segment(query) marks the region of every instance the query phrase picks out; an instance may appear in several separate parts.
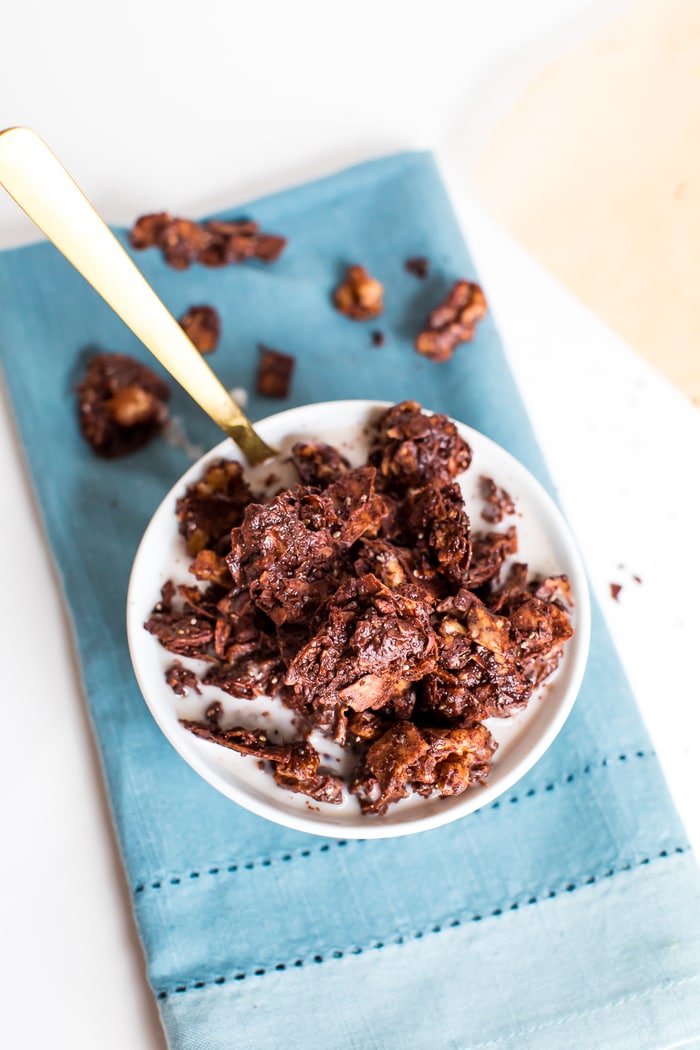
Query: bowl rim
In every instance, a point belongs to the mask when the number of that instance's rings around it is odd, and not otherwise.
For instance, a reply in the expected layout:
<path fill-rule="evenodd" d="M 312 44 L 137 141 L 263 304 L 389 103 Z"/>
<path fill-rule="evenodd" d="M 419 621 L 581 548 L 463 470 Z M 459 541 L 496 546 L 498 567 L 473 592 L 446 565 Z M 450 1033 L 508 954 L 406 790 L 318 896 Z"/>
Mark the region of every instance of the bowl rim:
<path fill-rule="evenodd" d="M 391 823 L 383 823 L 378 816 L 361 826 L 323 820 L 318 816 L 283 811 L 272 802 L 248 793 L 227 781 L 190 743 L 186 731 L 175 723 L 178 733 L 172 733 L 173 723 L 162 716 L 158 703 L 154 701 L 136 655 L 136 636 L 144 631 L 141 613 L 137 618 L 135 594 L 140 580 L 139 570 L 144 550 L 149 544 L 164 512 L 200 472 L 207 460 L 227 454 L 246 465 L 233 441 L 225 438 L 203 454 L 182 473 L 164 495 L 153 512 L 139 542 L 132 564 L 127 592 L 126 613 L 127 639 L 132 668 L 145 704 L 163 734 L 179 756 L 207 782 L 227 798 L 260 817 L 297 831 L 335 839 L 374 839 L 406 836 L 444 826 L 484 807 L 506 792 L 533 767 L 550 747 L 567 721 L 580 690 L 589 655 L 591 627 L 591 601 L 587 576 L 577 544 L 559 506 L 537 477 L 508 450 L 470 425 L 448 416 L 460 428 L 514 463 L 518 471 L 524 472 L 550 516 L 558 523 L 557 540 L 566 548 L 567 574 L 575 578 L 576 612 L 575 648 L 567 654 L 569 683 L 548 722 L 522 757 L 508 772 L 489 780 L 475 792 L 458 796 L 461 800 L 443 811 L 413 816 Z M 340 411 L 349 407 L 359 412 L 387 409 L 397 402 L 371 399 L 341 399 L 306 404 L 268 415 L 255 424 L 256 428 L 283 423 L 312 409 L 319 412 Z M 430 415 L 439 413 L 421 406 L 421 410 Z"/>

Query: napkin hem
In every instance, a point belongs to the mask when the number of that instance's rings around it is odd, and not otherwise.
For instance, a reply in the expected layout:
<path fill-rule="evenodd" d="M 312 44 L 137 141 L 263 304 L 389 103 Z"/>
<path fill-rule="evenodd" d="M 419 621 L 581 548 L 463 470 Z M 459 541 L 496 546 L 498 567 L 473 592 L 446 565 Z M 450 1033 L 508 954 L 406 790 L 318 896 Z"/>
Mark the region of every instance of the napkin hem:
<path fill-rule="evenodd" d="M 504 902 L 481 913 L 464 909 L 436 923 L 428 924 L 424 929 L 399 932 L 367 944 L 333 948 L 313 952 L 305 956 L 254 965 L 246 970 L 234 967 L 225 974 L 218 970 L 206 975 L 203 971 L 189 978 L 174 979 L 169 985 L 154 986 L 154 993 L 159 1002 L 192 991 L 221 986 L 233 982 L 237 983 L 292 969 L 319 965 L 350 956 L 358 956 L 392 947 L 398 947 L 430 935 L 440 935 L 448 930 L 496 919 L 523 908 L 530 908 L 578 891 L 592 888 L 616 878 L 672 858 L 692 854 L 692 847 L 687 843 L 681 846 L 670 847 L 623 862 L 616 867 L 608 867 L 584 876 L 573 876 L 575 882 L 565 877 L 554 887 L 533 892 L 523 891 L 516 899 Z"/>

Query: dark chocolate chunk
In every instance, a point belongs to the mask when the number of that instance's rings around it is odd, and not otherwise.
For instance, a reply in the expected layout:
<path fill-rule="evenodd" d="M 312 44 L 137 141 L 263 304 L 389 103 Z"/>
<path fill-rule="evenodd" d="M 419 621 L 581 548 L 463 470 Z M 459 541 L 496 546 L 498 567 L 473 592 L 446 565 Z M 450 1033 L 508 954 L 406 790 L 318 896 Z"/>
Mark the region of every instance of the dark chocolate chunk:
<path fill-rule="evenodd" d="M 256 382 L 256 391 L 261 396 L 283 399 L 289 396 L 292 378 L 296 361 L 294 356 L 259 344 L 259 358 Z"/>

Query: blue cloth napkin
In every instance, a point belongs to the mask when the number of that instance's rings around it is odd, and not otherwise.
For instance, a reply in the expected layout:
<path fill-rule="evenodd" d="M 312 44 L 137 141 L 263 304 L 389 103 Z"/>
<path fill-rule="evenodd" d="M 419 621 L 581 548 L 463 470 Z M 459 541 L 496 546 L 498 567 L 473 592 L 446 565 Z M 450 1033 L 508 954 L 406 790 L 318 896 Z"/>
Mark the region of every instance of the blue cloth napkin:
<path fill-rule="evenodd" d="M 77 433 L 74 390 L 83 350 L 96 346 L 154 360 L 52 246 L 44 243 L 0 254 L 0 349 L 17 423 L 72 617 L 89 704 L 151 981 L 170 1043 L 179 1050 L 277 1047 L 364 1050 L 371 1048 L 653 1048 L 700 1044 L 700 887 L 698 872 L 616 654 L 596 610 L 589 668 L 575 710 L 557 741 L 525 779 L 489 807 L 439 830 L 387 841 L 335 841 L 293 832 L 254 816 L 219 795 L 184 763 L 160 734 L 138 691 L 127 652 L 124 622 L 127 581 L 136 546 L 153 510 L 189 462 L 184 452 L 161 438 L 130 458 L 105 463 L 94 456 Z M 253 419 L 291 405 L 336 398 L 414 399 L 463 420 L 501 443 L 550 485 L 491 317 L 448 364 L 435 365 L 412 352 L 412 335 L 455 278 L 477 276 L 431 155 L 408 153 L 380 159 L 235 210 L 290 238 L 288 249 L 278 263 L 173 272 L 155 249 L 137 255 L 137 263 L 177 317 L 194 303 L 213 303 L 222 314 L 223 340 L 211 363 L 227 386 L 251 389 L 260 341 L 297 356 L 292 396 L 282 404 L 250 396 Z M 387 287 L 386 312 L 374 325 L 353 324 L 331 308 L 330 294 L 346 264 L 361 262 Z M 173 407 L 192 441 L 211 448 L 221 434 L 181 390 L 174 390 Z M 407 257 L 429 256 L 430 276 L 423 282 L 403 270 Z M 385 332 L 384 347 L 370 345 L 374 327 Z"/>

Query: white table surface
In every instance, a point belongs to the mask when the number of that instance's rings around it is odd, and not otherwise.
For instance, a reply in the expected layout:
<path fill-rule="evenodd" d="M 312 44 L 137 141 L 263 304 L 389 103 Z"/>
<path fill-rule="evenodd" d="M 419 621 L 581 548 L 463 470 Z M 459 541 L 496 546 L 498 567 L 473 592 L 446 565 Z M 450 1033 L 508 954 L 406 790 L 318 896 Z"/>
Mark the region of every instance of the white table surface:
<path fill-rule="evenodd" d="M 31 125 L 49 142 L 108 221 L 127 224 L 145 211 L 166 209 L 193 216 L 398 148 L 433 148 L 441 161 L 515 373 L 691 842 L 700 847 L 700 706 L 696 673 L 698 572 L 693 550 L 700 508 L 697 474 L 700 420 L 696 409 L 541 271 L 484 216 L 469 189 L 468 164 L 486 127 L 538 63 L 601 16 L 594 0 L 400 3 L 358 0 L 351 6 L 306 0 L 244 5 L 218 0 L 203 5 L 125 0 L 110 12 L 80 0 L 51 5 L 34 0 L 15 0 L 4 13 L 0 100 L 0 126 Z M 165 1044 L 150 992 L 75 663 L 69 628 L 5 399 L 0 400 L 0 460 L 3 482 L 0 542 L 6 588 L 0 616 L 5 728 L 0 738 L 0 990 L 0 1043 L 13 1048 L 160 1050 Z M 33 229 L 4 194 L 0 201 L 0 248 L 36 239 Z M 27 631 L 38 592 L 42 595 L 40 652 Z M 612 581 L 624 585 L 618 603 L 609 596 Z"/>

